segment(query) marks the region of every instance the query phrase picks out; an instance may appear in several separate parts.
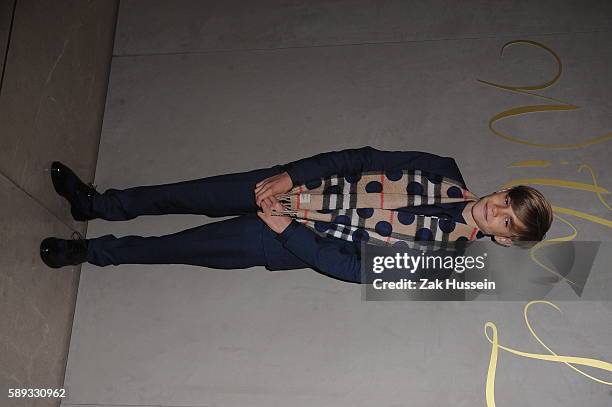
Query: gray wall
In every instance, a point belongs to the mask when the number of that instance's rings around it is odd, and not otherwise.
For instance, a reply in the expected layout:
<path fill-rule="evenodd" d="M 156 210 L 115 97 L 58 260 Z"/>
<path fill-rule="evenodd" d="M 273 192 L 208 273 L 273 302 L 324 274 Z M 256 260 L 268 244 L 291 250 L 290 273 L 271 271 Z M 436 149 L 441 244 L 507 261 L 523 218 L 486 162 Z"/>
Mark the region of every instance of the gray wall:
<path fill-rule="evenodd" d="M 10 35 L 10 30 L 14 13 L 15 5 L 15 0 L 5 0 L 0 3 L 0 77 L 4 70 L 4 64 L 6 51 Z"/>
<path fill-rule="evenodd" d="M 53 270 L 46 267 L 39 258 L 39 244 L 47 236 L 70 237 L 72 231 L 86 232 L 86 224 L 72 221 L 67 203 L 54 192 L 48 170 L 52 161 L 59 160 L 78 170 L 85 179 L 92 180 L 96 164 L 118 5 L 118 1 L 98 0 L 89 2 L 17 0 L 0 99 L 0 282 L 0 405 L 5 406 L 59 406 L 60 399 L 7 399 L 7 388 L 58 388 L 63 386 L 66 362 L 81 266 Z M 0 55 L 4 58 L 14 1 L 0 1 Z"/>

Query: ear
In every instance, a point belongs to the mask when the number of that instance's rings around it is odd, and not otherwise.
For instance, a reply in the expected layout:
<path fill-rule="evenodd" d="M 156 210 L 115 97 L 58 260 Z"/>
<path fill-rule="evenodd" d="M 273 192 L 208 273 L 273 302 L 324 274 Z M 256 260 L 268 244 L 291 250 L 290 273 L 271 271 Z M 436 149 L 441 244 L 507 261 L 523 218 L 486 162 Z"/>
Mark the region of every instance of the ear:
<path fill-rule="evenodd" d="M 513 242 L 512 241 L 510 238 L 502 236 L 494 236 L 493 239 L 495 242 L 499 244 L 507 247 L 511 246 Z"/>

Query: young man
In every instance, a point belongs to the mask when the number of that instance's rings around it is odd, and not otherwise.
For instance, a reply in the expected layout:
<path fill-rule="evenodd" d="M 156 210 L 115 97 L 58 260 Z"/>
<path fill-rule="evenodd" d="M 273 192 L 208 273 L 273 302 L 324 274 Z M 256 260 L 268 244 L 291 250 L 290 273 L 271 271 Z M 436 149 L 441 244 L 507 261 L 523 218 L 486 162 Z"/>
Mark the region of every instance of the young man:
<path fill-rule="evenodd" d="M 429 153 L 413 151 L 382 151 L 367 147 L 322 153 L 287 164 L 263 169 L 161 185 L 135 187 L 123 190 L 109 189 L 102 194 L 83 184 L 69 168 L 58 162 L 53 163 L 51 175 L 55 190 L 70 202 L 72 215 L 77 220 L 101 219 L 110 220 L 128 220 L 143 215 L 178 214 L 201 214 L 213 217 L 240 215 L 233 218 L 200 226 L 170 235 L 149 237 L 107 235 L 91 239 L 70 240 L 47 238 L 41 242 L 40 253 L 45 264 L 54 268 L 87 262 L 100 266 L 124 264 L 187 264 L 224 269 L 246 268 L 259 265 L 271 270 L 311 268 L 326 275 L 346 281 L 361 282 L 360 261 L 360 244 L 363 240 L 375 244 L 436 242 L 443 245 L 452 240 L 473 240 L 487 236 L 506 246 L 541 241 L 552 223 L 552 209 L 541 193 L 530 187 L 520 186 L 494 193 L 479 199 L 470 193 L 454 160 Z"/>

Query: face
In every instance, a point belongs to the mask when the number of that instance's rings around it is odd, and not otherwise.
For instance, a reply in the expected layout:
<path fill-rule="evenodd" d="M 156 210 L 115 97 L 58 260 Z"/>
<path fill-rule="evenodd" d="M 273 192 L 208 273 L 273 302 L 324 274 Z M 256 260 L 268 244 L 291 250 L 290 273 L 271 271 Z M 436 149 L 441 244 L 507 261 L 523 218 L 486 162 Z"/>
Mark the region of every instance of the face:
<path fill-rule="evenodd" d="M 496 236 L 509 238 L 514 234 L 513 230 L 524 228 L 524 224 L 518 220 L 512 208 L 508 191 L 501 191 L 486 196 L 480 199 L 474 206 L 472 211 L 475 222 L 483 233 Z M 501 240 L 507 241 L 506 238 Z"/>

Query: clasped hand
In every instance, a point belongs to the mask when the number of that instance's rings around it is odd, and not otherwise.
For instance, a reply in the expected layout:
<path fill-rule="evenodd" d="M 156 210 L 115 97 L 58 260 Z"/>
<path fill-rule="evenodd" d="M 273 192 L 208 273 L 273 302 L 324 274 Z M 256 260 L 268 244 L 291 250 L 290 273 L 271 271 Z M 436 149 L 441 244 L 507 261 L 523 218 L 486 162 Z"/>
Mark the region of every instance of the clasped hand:
<path fill-rule="evenodd" d="M 274 196 L 288 192 L 294 184 L 286 171 L 263 180 L 257 183 L 254 191 L 256 203 L 264 211 L 258 211 L 257 214 L 266 224 L 271 229 L 278 234 L 282 233 L 291 222 L 291 218 L 287 216 L 272 216 L 272 210 L 281 211 L 284 209 L 280 202 Z"/>

